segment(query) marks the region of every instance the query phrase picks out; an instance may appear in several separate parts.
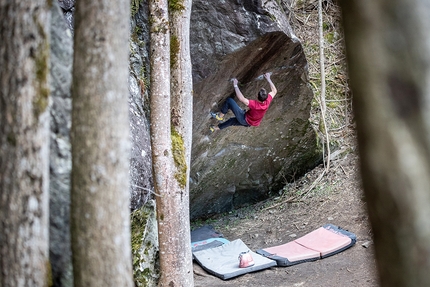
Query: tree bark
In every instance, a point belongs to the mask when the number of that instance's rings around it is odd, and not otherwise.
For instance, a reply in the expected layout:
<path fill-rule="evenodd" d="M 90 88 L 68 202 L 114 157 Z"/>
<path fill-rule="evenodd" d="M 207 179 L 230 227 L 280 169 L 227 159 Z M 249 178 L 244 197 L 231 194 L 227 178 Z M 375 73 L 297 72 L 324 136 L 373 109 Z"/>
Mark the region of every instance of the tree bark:
<path fill-rule="evenodd" d="M 430 7 L 427 0 L 406 1 L 402 0 L 342 0 L 342 5 L 347 51 L 357 124 L 361 169 L 364 188 L 374 238 L 378 270 L 382 286 L 430 286 L 430 226 L 428 222 L 430 215 L 430 120 L 430 44 L 428 40 L 428 32 L 430 28 Z"/>
<path fill-rule="evenodd" d="M 326 120 L 326 103 L 325 99 L 326 89 L 325 75 L 324 50 L 324 45 L 323 22 L 323 15 L 322 0 L 319 0 L 318 12 L 319 24 L 319 57 L 320 61 L 321 81 L 321 90 L 320 99 L 321 115 L 323 123 L 324 129 L 325 138 L 327 146 L 327 159 L 324 163 L 326 172 L 328 172 L 330 165 L 331 152 L 330 147 L 330 140 L 328 132 L 328 128 Z"/>
<path fill-rule="evenodd" d="M 191 142 L 190 125 L 192 119 L 190 101 L 191 88 L 190 69 L 189 58 L 186 54 L 189 50 L 187 39 L 182 43 L 182 36 L 186 37 L 188 18 L 183 23 L 177 18 L 173 24 L 174 30 L 172 38 L 170 38 L 168 4 L 166 0 L 158 1 L 154 0 L 150 2 L 151 46 L 151 139 L 153 161 L 154 185 L 156 193 L 158 231 L 159 235 L 160 261 L 160 275 L 159 286 L 193 286 L 193 277 L 190 245 L 188 180 Z M 179 8 L 180 13 L 173 17 L 189 17 L 190 7 L 189 2 L 186 9 L 180 4 L 170 9 Z M 171 111 L 171 90 L 184 87 L 182 92 L 173 92 L 172 109 Z M 175 72 L 171 83 L 170 67 L 171 63 Z M 185 119 L 185 115 L 190 117 Z"/>
<path fill-rule="evenodd" d="M 193 102 L 192 91 L 193 87 L 192 80 L 192 69 L 190 51 L 190 23 L 192 0 L 184 0 L 181 7 L 170 7 L 169 13 L 171 26 L 170 41 L 171 45 L 170 49 L 171 59 L 171 116 L 173 147 L 173 151 L 175 163 L 175 171 L 178 184 L 176 185 L 177 191 L 173 193 L 177 217 L 177 225 L 172 226 L 176 231 L 172 229 L 172 233 L 178 234 L 178 240 L 174 247 L 173 252 L 177 253 L 178 258 L 182 258 L 177 271 L 180 276 L 177 281 L 180 286 L 194 286 L 191 245 L 189 209 L 189 180 L 191 155 L 192 137 Z"/>
<path fill-rule="evenodd" d="M 0 76 L 0 216 L 1 223 L 0 240 L 0 286 L 47 286 L 49 282 L 48 233 L 49 185 L 49 85 L 49 40 L 50 8 L 48 2 L 39 0 L 29 1 L 12 1 L 0 0 L 0 57 L 1 61 Z"/>
<path fill-rule="evenodd" d="M 92 1 L 78 0 L 76 4 L 74 51 L 72 128 L 71 132 L 72 152 L 71 228 L 74 278 L 75 286 L 133 286 L 131 258 L 129 195 L 129 154 L 130 148 L 128 110 L 128 46 L 130 1 L 102 0 Z"/>

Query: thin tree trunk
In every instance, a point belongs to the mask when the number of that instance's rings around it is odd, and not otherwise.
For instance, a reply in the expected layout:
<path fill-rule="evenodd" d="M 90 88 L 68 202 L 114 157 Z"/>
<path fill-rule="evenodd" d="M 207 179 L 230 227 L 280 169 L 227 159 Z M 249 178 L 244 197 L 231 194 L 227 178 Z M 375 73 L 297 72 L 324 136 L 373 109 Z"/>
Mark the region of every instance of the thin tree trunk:
<path fill-rule="evenodd" d="M 179 236 L 174 251 L 181 260 L 181 264 L 177 266 L 176 273 L 181 275 L 176 279 L 179 286 L 194 286 L 191 246 L 189 208 L 189 181 L 191 154 L 192 134 L 193 103 L 192 92 L 192 70 L 190 52 L 190 23 L 192 0 L 184 0 L 181 6 L 177 7 L 171 7 L 169 12 L 171 27 L 171 45 L 170 49 L 171 53 L 171 115 L 173 147 L 176 177 L 178 182 L 177 187 L 177 191 L 173 194 L 176 208 L 177 218 L 177 224 L 172 226 L 172 233 L 177 233 Z"/>
<path fill-rule="evenodd" d="M 191 139 L 190 131 L 191 111 L 192 107 L 190 101 L 191 90 L 189 58 L 189 44 L 181 43 L 183 37 L 187 38 L 186 34 L 189 18 L 182 23 L 179 19 L 173 21 L 174 33 L 170 39 L 168 5 L 167 1 L 150 1 L 151 45 L 151 140 L 153 157 L 154 183 L 156 194 L 158 230 L 159 234 L 160 274 L 159 286 L 193 286 L 193 274 L 190 248 L 188 182 Z M 179 9 L 181 15 L 174 15 L 174 17 L 189 17 L 190 5 L 186 3 L 186 7 L 179 4 L 170 9 Z M 174 68 L 171 87 L 170 76 L 170 67 L 171 63 Z M 174 103 L 171 110 L 171 89 Z M 183 92 L 177 92 L 175 88 L 183 88 Z"/>
<path fill-rule="evenodd" d="M 430 184 L 430 44 L 428 40 L 428 32 L 430 28 L 430 7 L 427 0 L 406 1 L 402 0 L 345 0 L 341 2 L 344 22 L 349 69 L 354 96 L 354 109 L 357 121 L 358 138 L 363 184 L 374 237 L 377 265 L 382 286 L 430 286 L 430 194 L 429 190 Z"/>
<path fill-rule="evenodd" d="M 129 196 L 129 151 L 128 88 L 127 84 L 128 72 L 128 45 L 130 1 L 104 0 L 89 1 L 78 0 L 76 4 L 74 54 L 72 129 L 71 133 L 72 153 L 71 225 L 74 279 L 75 286 L 133 286 L 131 259 Z"/>
<path fill-rule="evenodd" d="M 48 235 L 49 167 L 49 114 L 48 110 L 49 100 L 49 40 L 50 8 L 47 1 L 36 0 L 32 1 L 12 1 L 0 0 L 0 57 L 1 61 L 0 76 L 0 217 L 1 224 L 0 237 L 0 286 L 8 287 L 31 286 L 48 286 L 49 281 Z"/>
<path fill-rule="evenodd" d="M 151 31 L 150 49 L 151 53 L 150 57 L 151 71 L 150 81 L 151 95 L 151 141 L 153 161 L 154 187 L 157 194 L 156 202 L 159 244 L 160 275 L 159 286 L 182 286 L 175 284 L 178 275 L 175 271 L 176 266 L 181 264 L 182 259 L 177 256 L 175 249 L 179 240 L 179 234 L 172 234 L 171 225 L 177 224 L 177 214 L 176 205 L 174 201 L 175 195 L 174 163 L 173 159 L 170 120 L 170 43 L 168 9 L 168 5 L 167 0 L 149 0 Z"/>
<path fill-rule="evenodd" d="M 326 119 L 325 114 L 326 116 L 326 107 L 325 94 L 326 92 L 325 73 L 324 46 L 323 24 L 322 5 L 322 0 L 319 0 L 319 6 L 318 10 L 319 20 L 319 44 L 320 60 L 321 82 L 321 88 L 320 101 L 321 113 L 327 145 L 327 159 L 325 163 L 325 170 L 328 171 L 330 166 L 330 159 L 331 155 L 330 148 L 330 141 Z"/>

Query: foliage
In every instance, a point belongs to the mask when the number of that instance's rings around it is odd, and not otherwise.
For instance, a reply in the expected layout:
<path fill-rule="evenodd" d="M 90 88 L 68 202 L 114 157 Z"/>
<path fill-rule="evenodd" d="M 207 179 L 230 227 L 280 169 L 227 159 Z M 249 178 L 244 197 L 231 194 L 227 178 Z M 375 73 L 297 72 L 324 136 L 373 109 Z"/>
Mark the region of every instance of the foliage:
<path fill-rule="evenodd" d="M 130 6 L 131 8 L 131 16 L 133 17 L 138 12 L 140 4 L 143 1 L 141 0 L 131 0 Z"/>
<path fill-rule="evenodd" d="M 331 139 L 336 138 L 336 133 L 340 131 L 351 124 L 349 115 L 352 113 L 351 92 L 349 88 L 344 45 L 343 31 L 341 25 L 341 17 L 340 8 L 332 1 L 325 1 L 323 8 L 323 26 L 325 46 L 324 47 L 325 60 L 326 92 L 326 102 L 327 106 L 326 119 Z M 318 0 L 303 1 L 301 0 L 296 0 L 291 3 L 292 8 L 291 15 L 291 25 L 297 36 L 301 40 L 309 65 L 309 75 L 314 94 L 314 99 L 312 105 L 311 118 L 311 122 L 320 135 L 325 132 L 318 127 L 324 126 L 321 123 L 320 113 L 319 96 L 320 92 L 319 88 L 321 85 L 320 74 L 318 37 L 314 37 L 318 32 Z"/>

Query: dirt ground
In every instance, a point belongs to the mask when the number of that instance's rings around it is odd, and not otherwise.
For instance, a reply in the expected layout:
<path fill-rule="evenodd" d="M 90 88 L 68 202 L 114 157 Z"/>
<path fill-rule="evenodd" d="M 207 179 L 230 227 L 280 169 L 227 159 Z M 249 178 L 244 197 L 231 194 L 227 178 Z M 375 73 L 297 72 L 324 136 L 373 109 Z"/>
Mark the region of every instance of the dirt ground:
<path fill-rule="evenodd" d="M 318 228 L 327 223 L 331 223 L 356 234 L 357 242 L 354 246 L 336 255 L 320 260 L 300 264 L 289 267 L 273 267 L 265 270 L 247 274 L 224 281 L 206 272 L 198 264 L 194 263 L 194 278 L 196 287 L 228 286 L 291 287 L 301 286 L 312 287 L 345 287 L 352 286 L 369 287 L 378 286 L 376 275 L 372 237 L 359 178 L 357 154 L 353 150 L 332 161 L 330 171 L 310 192 L 309 188 L 323 171 L 322 166 L 316 168 L 294 183 L 289 184 L 282 194 L 267 201 L 222 215 L 204 222 L 194 223 L 193 227 L 210 224 L 228 240 L 240 239 L 253 251 L 263 248 L 286 243 L 304 235 Z"/>

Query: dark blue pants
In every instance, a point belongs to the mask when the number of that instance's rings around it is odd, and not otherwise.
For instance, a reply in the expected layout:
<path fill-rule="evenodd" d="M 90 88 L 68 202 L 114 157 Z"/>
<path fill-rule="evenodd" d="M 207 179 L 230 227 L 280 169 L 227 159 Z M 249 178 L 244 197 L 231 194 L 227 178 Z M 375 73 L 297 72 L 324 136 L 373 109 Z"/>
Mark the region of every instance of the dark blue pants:
<path fill-rule="evenodd" d="M 221 129 L 222 129 L 226 128 L 230 126 L 242 126 L 249 127 L 249 124 L 246 122 L 245 117 L 245 113 L 246 111 L 240 108 L 238 104 L 232 99 L 234 98 L 227 98 L 222 107 L 221 110 L 222 113 L 225 114 L 230 110 L 234 113 L 235 117 L 233 117 L 222 123 L 217 126 Z"/>

